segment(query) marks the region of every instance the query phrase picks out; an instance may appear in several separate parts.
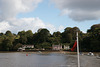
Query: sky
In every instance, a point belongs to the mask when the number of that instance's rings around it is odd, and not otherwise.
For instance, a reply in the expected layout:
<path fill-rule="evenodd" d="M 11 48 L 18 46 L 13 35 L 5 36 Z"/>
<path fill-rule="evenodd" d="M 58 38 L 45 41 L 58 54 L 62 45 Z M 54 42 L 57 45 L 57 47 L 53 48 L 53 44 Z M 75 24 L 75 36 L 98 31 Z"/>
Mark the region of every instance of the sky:
<path fill-rule="evenodd" d="M 32 30 L 33 33 L 37 32 L 38 29 L 43 28 L 47 28 L 50 32 L 51 33 L 58 31 L 63 32 L 65 28 L 70 27 L 78 27 L 82 32 L 86 33 L 88 29 L 90 29 L 91 26 L 95 24 L 100 24 L 100 0 L 0 0 L 0 32 L 1 32 L 5 33 L 8 29 L 9 30 L 13 33 L 18 33 L 18 32 L 23 30 L 27 31 L 28 30 Z"/>

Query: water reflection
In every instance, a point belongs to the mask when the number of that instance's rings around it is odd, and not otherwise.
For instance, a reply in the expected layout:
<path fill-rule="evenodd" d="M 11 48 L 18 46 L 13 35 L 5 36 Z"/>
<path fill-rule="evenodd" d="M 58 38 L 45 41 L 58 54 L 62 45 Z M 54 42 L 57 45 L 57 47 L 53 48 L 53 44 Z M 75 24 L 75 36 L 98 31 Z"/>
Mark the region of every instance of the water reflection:
<path fill-rule="evenodd" d="M 69 67 L 67 64 L 67 56 L 63 54 L 59 53 L 39 53 L 41 54 L 37 53 L 28 53 L 28 56 L 26 56 L 26 53 L 0 53 L 0 67 Z"/>

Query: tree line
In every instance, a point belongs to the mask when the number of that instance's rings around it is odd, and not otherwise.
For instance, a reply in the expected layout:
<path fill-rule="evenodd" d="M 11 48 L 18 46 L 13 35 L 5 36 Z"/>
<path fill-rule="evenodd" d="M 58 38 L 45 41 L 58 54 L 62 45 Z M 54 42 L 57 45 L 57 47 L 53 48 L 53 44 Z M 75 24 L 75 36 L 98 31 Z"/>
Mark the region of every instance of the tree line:
<path fill-rule="evenodd" d="M 68 46 L 72 47 L 76 39 L 76 32 L 80 33 L 79 34 L 79 41 L 80 51 L 100 51 L 100 24 L 96 24 L 96 25 L 91 26 L 91 28 L 87 30 L 87 33 L 83 33 L 78 27 L 72 27 L 74 28 L 68 27 L 64 29 L 64 33 L 63 31 L 62 33 L 58 31 L 53 33 L 54 34 L 50 34 L 50 31 L 47 29 L 43 28 L 39 29 L 36 33 L 34 33 L 30 30 L 26 31 L 20 31 L 16 34 L 14 34 L 10 31 L 8 31 L 10 30 L 6 31 L 6 33 L 0 33 L 0 51 L 15 51 L 20 47 L 23 45 L 34 45 L 35 49 L 44 49 L 42 48 L 49 50 L 51 49 L 53 44 L 55 45 L 59 45 L 59 44 L 63 46 L 64 45 L 70 45 Z"/>

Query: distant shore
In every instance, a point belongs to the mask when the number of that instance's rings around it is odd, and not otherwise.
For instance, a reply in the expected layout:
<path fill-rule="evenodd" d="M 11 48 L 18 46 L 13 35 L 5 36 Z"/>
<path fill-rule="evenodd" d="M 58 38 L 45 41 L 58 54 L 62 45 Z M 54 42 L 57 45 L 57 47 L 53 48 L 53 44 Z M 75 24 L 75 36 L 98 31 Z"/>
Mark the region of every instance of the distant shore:
<path fill-rule="evenodd" d="M 43 53 L 51 53 L 49 52 L 57 53 L 61 53 L 65 54 L 76 55 L 78 53 L 76 52 L 66 51 L 62 51 L 56 50 L 58 51 L 52 50 L 46 50 L 48 51 L 44 50 L 37 50 L 33 51 L 0 51 L 0 53 L 8 53 L 19 52 L 23 52 L 32 53 L 30 52 L 35 53 L 36 53 L 40 51 Z M 90 52 L 81 52 L 82 54 L 86 55 Z M 94 55 L 100 54 L 100 52 L 94 52 L 93 51 Z"/>

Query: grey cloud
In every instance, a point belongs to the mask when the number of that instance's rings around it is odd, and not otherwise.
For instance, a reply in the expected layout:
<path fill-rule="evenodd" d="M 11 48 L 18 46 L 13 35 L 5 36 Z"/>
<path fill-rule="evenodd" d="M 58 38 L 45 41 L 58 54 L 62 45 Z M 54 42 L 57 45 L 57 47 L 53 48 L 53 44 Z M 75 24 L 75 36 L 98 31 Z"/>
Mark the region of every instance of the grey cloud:
<path fill-rule="evenodd" d="M 55 5 L 55 6 L 61 10 L 63 10 L 61 11 L 68 9 L 66 10 L 72 11 L 68 14 L 69 16 L 69 17 L 76 21 L 80 21 L 91 20 L 95 20 L 100 19 L 100 0 L 51 0 Z"/>

